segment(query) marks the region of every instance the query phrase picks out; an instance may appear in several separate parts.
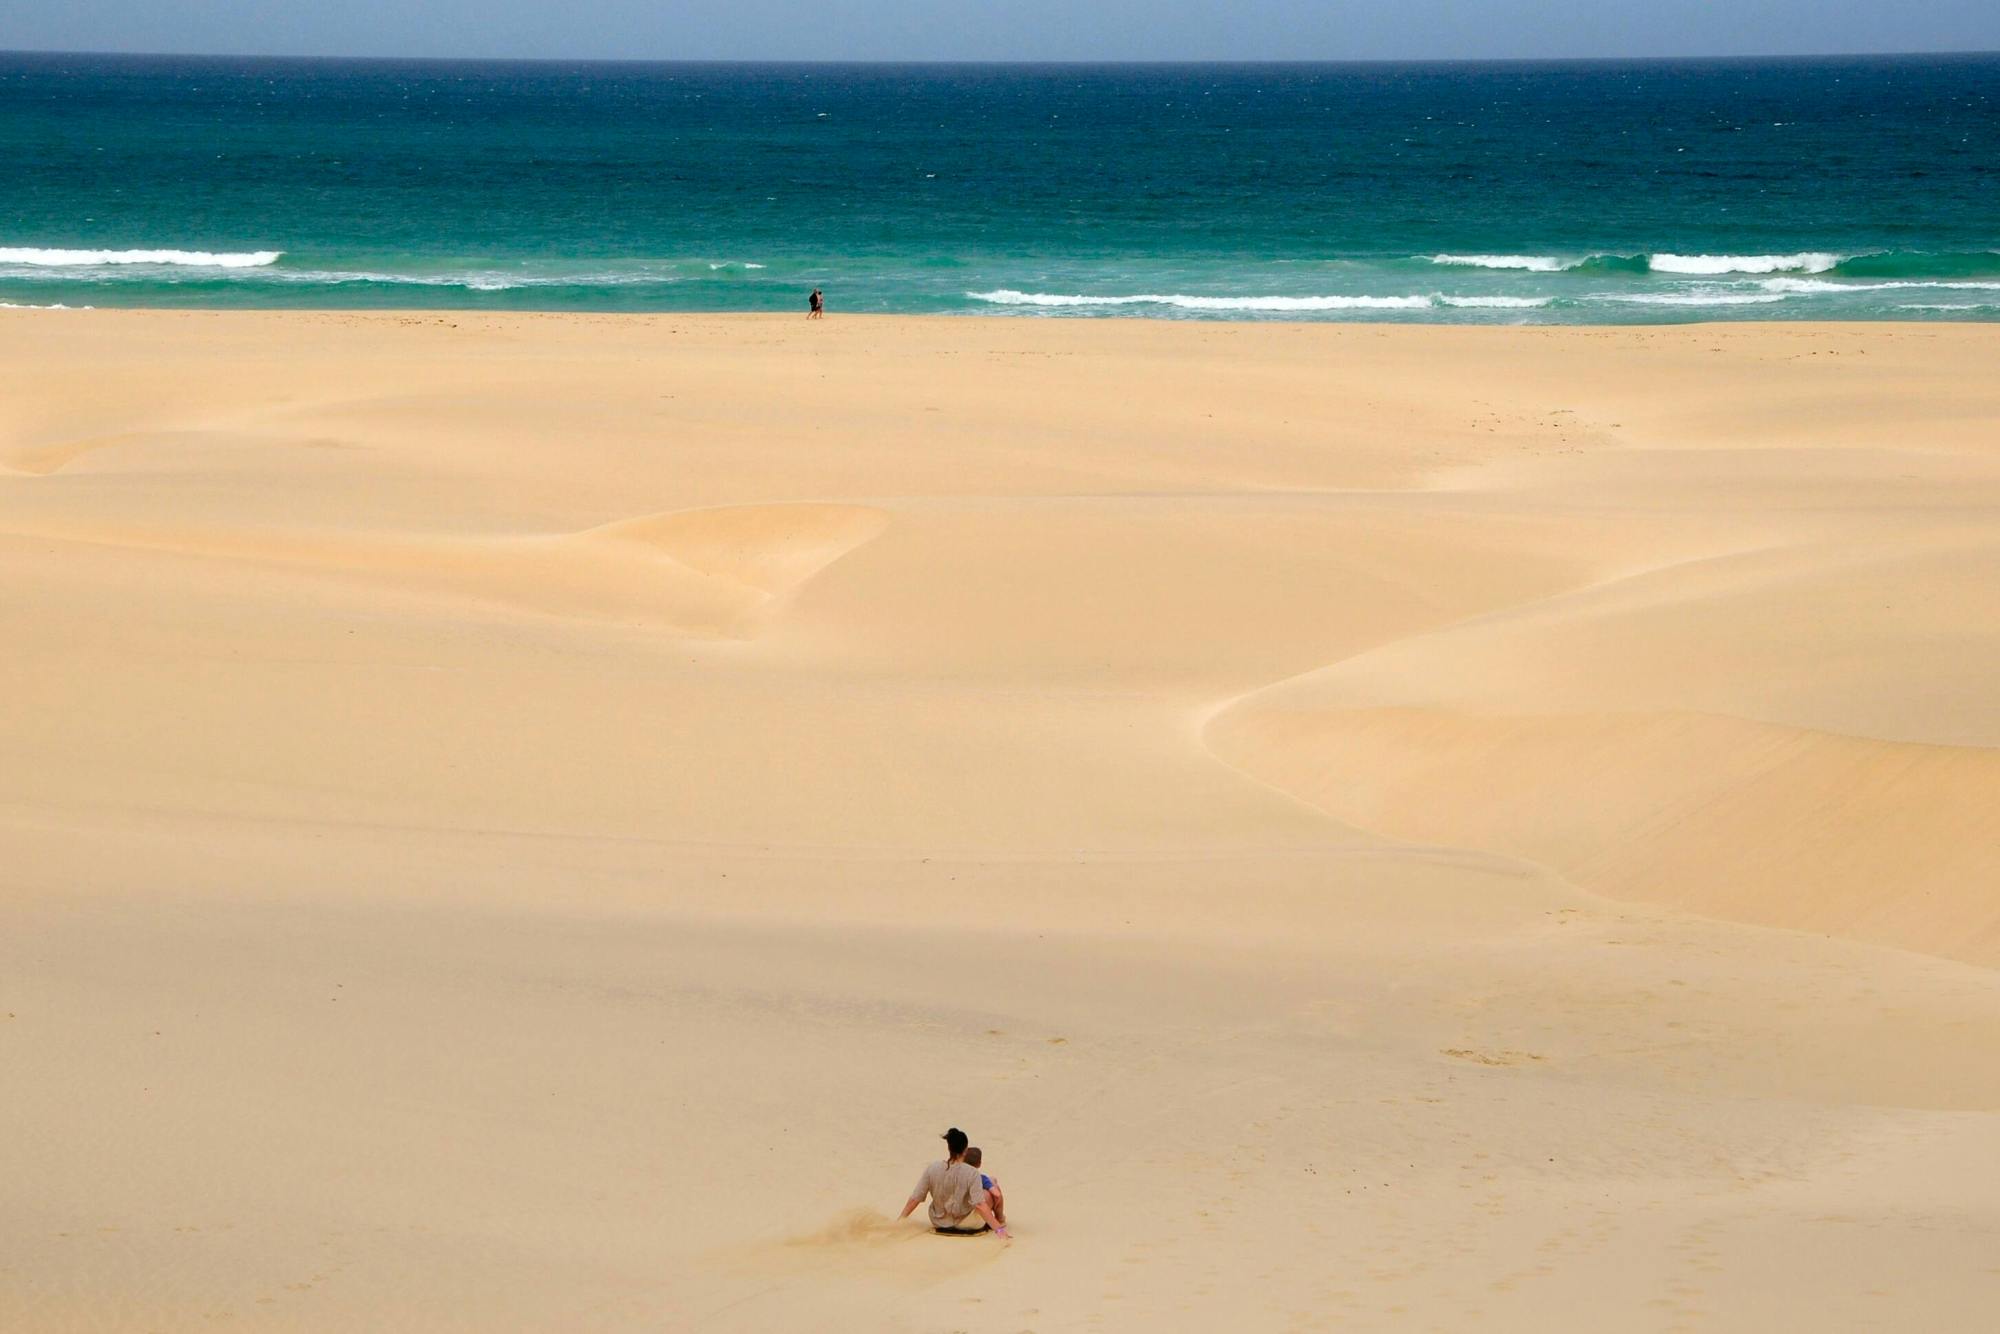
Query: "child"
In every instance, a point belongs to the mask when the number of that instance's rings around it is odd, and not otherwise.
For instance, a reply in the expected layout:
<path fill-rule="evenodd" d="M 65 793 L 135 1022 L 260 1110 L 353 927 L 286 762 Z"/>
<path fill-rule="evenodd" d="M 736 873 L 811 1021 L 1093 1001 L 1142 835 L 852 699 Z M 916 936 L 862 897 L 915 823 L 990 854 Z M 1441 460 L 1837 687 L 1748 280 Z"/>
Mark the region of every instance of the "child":
<path fill-rule="evenodd" d="M 989 1203 L 999 1224 L 1004 1227 L 1006 1222 L 1006 1214 L 1003 1194 L 998 1182 L 993 1178 L 983 1172 L 983 1152 L 981 1148 L 974 1146 L 966 1149 L 963 1160 L 969 1166 L 981 1170 L 981 1184 L 987 1193 Z"/>

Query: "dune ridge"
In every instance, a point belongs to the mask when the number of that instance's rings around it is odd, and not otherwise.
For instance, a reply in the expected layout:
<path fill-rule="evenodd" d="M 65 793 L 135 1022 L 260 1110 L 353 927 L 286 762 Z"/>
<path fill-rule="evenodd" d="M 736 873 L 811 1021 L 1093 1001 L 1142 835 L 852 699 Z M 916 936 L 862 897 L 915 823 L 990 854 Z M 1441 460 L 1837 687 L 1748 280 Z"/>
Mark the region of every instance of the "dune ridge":
<path fill-rule="evenodd" d="M 1979 629 L 1982 602 L 2000 575 L 1994 542 L 1959 537 L 1933 547 L 1849 550 L 1785 544 L 1667 562 L 1398 641 L 1223 702 L 1204 724 L 1204 738 L 1222 759 L 1359 827 L 1396 837 L 1491 849 L 1541 862 L 1595 891 L 1754 923 L 1844 933 L 1991 964 L 2000 956 L 2000 918 L 1985 850 L 2000 832 L 1991 796 L 2000 790 L 1999 638 Z"/>
<path fill-rule="evenodd" d="M 392 587 L 395 594 L 459 598 L 551 615 L 653 625 L 686 634 L 735 638 L 748 633 L 752 618 L 879 530 L 887 515 L 865 507 L 798 504 L 676 511 L 614 521 L 573 534 L 426 538 L 393 535 L 163 528 L 129 525 L 94 530 L 25 526 L 16 536 L 212 561 L 237 562 Z"/>

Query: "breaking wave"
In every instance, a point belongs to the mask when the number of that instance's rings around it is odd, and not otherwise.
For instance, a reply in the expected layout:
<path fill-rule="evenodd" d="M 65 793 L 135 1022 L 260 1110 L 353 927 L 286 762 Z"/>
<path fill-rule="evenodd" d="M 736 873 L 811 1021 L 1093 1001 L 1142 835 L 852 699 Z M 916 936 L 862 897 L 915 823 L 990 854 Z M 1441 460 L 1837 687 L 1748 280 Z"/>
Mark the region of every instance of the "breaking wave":
<path fill-rule="evenodd" d="M 1794 272 L 1823 273 L 1836 267 L 1841 262 L 1842 256 L 1825 252 L 1804 252 L 1785 255 L 1688 255 L 1661 253 L 1648 256 L 1648 267 L 1651 272 L 1703 276 L 1734 274 L 1760 274 Z"/>
<path fill-rule="evenodd" d="M 968 299 L 999 305 L 1061 308 L 1121 307 L 1149 305 L 1200 311 L 1241 311 L 1414 310 L 1441 307 L 1461 308 L 1532 309 L 1550 304 L 1554 297 L 1412 295 L 1214 296 L 1180 294 L 1094 295 L 1045 293 L 1000 289 L 995 291 L 966 293 Z"/>
<path fill-rule="evenodd" d="M 1887 251 L 1847 254 L 1825 251 L 1804 251 L 1786 254 L 1699 254 L 1670 252 L 1573 256 L 1514 254 L 1437 254 L 1426 257 L 1434 265 L 1545 273 L 1651 273 L 1693 277 L 1743 275 L 1804 274 L 1859 278 L 1950 278 L 2000 276 L 2000 251 L 1910 252 Z"/>
<path fill-rule="evenodd" d="M 1295 311 L 1353 309 L 1422 309 L 1432 304 L 1427 296 L 1378 296 L 1356 295 L 1296 296 L 1208 296 L 1177 294 L 1148 294 L 1109 296 L 1026 292 L 1010 289 L 965 293 L 969 299 L 1000 305 L 1060 308 L 1140 306 L 1153 305 L 1192 310 Z"/>
<path fill-rule="evenodd" d="M 1440 295 L 1433 299 L 1440 304 L 1451 308 L 1530 309 L 1543 307 L 1552 303 L 1555 298 L 1546 296 L 1526 297 L 1502 296 L 1448 296 Z"/>
<path fill-rule="evenodd" d="M 99 250 L 19 247 L 0 247 L 0 265 L 18 265 L 42 268 L 95 267 L 134 265 L 209 268 L 259 268 L 274 264 L 283 255 L 281 251 L 229 252 L 221 253 L 172 249 Z"/>
<path fill-rule="evenodd" d="M 1577 266 L 1574 262 L 1546 256 L 1487 254 L 1438 254 L 1430 257 L 1432 263 L 1440 265 L 1540 272 L 1556 272 Z"/>
<path fill-rule="evenodd" d="M 2000 291 L 2000 281 L 1954 280 L 1896 280 L 1851 282 L 1831 281 L 1820 278 L 1772 278 L 1763 280 L 1758 285 L 1767 291 L 1795 294 L 1831 294 L 1910 289 Z"/>
<path fill-rule="evenodd" d="M 1569 272 L 1644 272 L 1697 276 L 1791 272 L 1819 273 L 1831 270 L 1841 262 L 1842 256 L 1825 252 L 1807 252 L 1785 255 L 1696 255 L 1665 253 L 1627 255 L 1603 254 L 1566 258 L 1553 256 L 1501 254 L 1441 254 L 1430 256 L 1431 264 L 1546 273 Z"/>
<path fill-rule="evenodd" d="M 1681 292 L 1661 292 L 1657 293 L 1599 293 L 1591 295 L 1591 300 L 1632 304 L 1687 307 L 1756 305 L 1780 302 L 1786 299 L 1785 293 Z"/>

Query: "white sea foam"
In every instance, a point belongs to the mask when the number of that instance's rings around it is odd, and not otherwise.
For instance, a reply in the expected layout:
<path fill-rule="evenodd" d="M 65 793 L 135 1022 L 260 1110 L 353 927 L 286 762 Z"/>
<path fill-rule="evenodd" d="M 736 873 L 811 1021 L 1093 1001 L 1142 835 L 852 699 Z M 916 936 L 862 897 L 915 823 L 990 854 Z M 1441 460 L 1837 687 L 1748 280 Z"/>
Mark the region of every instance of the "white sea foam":
<path fill-rule="evenodd" d="M 1687 255 L 1662 253 L 1649 256 L 1648 267 L 1654 272 L 1692 275 L 1755 274 L 1794 272 L 1817 273 L 1830 270 L 1840 263 L 1842 256 L 1825 252 L 1808 252 L 1788 255 Z"/>
<path fill-rule="evenodd" d="M 1807 252 L 1777 255 L 1684 254 L 1662 252 L 1645 256 L 1645 268 L 1657 274 L 1704 275 L 1826 272 L 1839 264 L 1844 256 L 1827 252 Z M 1434 264 L 1536 272 L 1559 272 L 1577 270 L 1596 263 L 1625 262 L 1615 255 L 1595 255 L 1575 260 L 1542 255 L 1491 254 L 1440 254 L 1429 257 Z"/>
<path fill-rule="evenodd" d="M 1570 262 L 1547 256 L 1481 254 L 1440 254 L 1430 257 L 1433 264 L 1509 270 L 1521 270 L 1539 272 L 1557 272 L 1572 266 Z"/>
<path fill-rule="evenodd" d="M 488 274 L 454 274 L 428 275 L 358 270 L 346 271 L 287 270 L 270 276 L 285 283 L 310 286 L 373 283 L 386 285 L 464 288 L 483 291 L 504 290 L 529 285 L 527 280 Z"/>
<path fill-rule="evenodd" d="M 1767 304 L 1786 300 L 1784 293 L 1681 292 L 1677 293 L 1597 293 L 1591 295 L 1592 300 L 1639 304 L 1670 306 L 1723 306 Z"/>
<path fill-rule="evenodd" d="M 1820 294 L 1867 290 L 1899 284 L 1854 284 L 1807 278 L 1773 278 L 1760 281 L 1757 285 L 1765 291 L 1783 294 Z"/>
<path fill-rule="evenodd" d="M 1522 309 L 1538 308 L 1552 303 L 1553 297 L 1469 296 L 1439 295 L 1433 299 L 1446 307 L 1467 308 Z"/>
<path fill-rule="evenodd" d="M 0 301 L 0 309 L 25 310 L 71 310 L 75 309 L 90 310 L 90 306 L 74 307 L 60 303 L 45 304 L 17 303 Z"/>
<path fill-rule="evenodd" d="M 968 298 L 1003 305 L 1061 308 L 1157 305 L 1194 310 L 1297 311 L 1359 309 L 1422 309 L 1434 307 L 1509 309 L 1534 309 L 1551 304 L 1553 297 L 1421 295 L 1397 296 L 1351 295 L 1295 296 L 1208 296 L 1177 294 L 1146 294 L 1110 296 L 1021 292 L 1010 288 L 993 291 L 967 293 Z"/>
<path fill-rule="evenodd" d="M 433 274 L 402 273 L 362 270 L 280 270 L 268 276 L 285 283 L 304 285 L 336 285 L 366 283 L 399 286 L 458 288 L 476 291 L 499 291 L 538 287 L 615 286 L 676 283 L 684 280 L 672 275 L 626 272 L 517 274 L 486 271 Z"/>
<path fill-rule="evenodd" d="M 1142 294 L 1118 296 L 1036 293 L 1001 288 L 991 292 L 967 292 L 968 299 L 1003 305 L 1061 308 L 1157 305 L 1193 310 L 1296 311 L 1348 309 L 1421 309 L 1431 305 L 1429 296 L 1252 296 L 1234 297 L 1175 294 Z"/>
<path fill-rule="evenodd" d="M 219 253 L 167 249 L 161 250 L 101 250 L 0 247 L 0 265 L 19 265 L 57 268 L 132 265 L 229 268 L 252 268 L 269 266 L 280 258 L 282 251 Z"/>
<path fill-rule="evenodd" d="M 1871 282 L 1833 281 L 1822 279 L 1771 278 L 1760 281 L 1758 285 L 1768 291 L 1799 294 L 1826 294 L 1907 289 L 2000 291 L 2000 281 L 1948 280 L 1891 280 Z"/>

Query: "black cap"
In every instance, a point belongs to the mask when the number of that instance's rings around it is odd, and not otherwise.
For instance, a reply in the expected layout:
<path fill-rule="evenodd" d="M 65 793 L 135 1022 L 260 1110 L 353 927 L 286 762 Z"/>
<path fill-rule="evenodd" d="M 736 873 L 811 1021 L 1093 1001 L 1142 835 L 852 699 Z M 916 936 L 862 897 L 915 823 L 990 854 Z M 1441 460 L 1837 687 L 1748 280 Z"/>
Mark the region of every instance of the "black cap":
<path fill-rule="evenodd" d="M 942 1137 L 945 1141 L 950 1152 L 954 1157 L 962 1154 L 968 1146 L 969 1140 L 966 1134 L 960 1129 L 954 1127 L 947 1130 Z"/>

